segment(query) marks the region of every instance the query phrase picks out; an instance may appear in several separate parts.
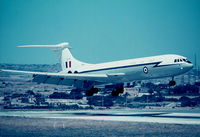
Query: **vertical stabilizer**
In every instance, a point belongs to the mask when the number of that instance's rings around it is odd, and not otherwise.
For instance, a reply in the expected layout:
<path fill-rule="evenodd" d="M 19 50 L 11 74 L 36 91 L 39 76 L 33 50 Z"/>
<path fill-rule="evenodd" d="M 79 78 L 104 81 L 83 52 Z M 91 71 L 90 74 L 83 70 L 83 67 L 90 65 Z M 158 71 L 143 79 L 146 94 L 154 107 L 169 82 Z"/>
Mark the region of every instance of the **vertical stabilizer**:
<path fill-rule="evenodd" d="M 70 48 L 69 43 L 65 42 L 63 43 L 62 43 L 54 45 L 31 45 L 17 46 L 20 47 L 32 47 L 45 48 L 49 48 L 54 51 L 59 55 L 61 67 L 62 68 L 62 72 L 73 73 L 77 73 L 79 72 L 79 68 L 80 68 L 85 65 L 87 65 L 87 63 L 82 62 L 78 60 L 73 57 L 70 51 L 71 47 Z"/>
<path fill-rule="evenodd" d="M 62 71 L 69 73 L 77 73 L 79 72 L 79 68 L 83 67 L 83 66 L 88 64 L 83 62 L 82 62 L 78 60 L 73 57 L 70 51 L 70 48 L 63 48 L 61 51 L 61 55 L 60 53 L 61 57 L 60 56 L 61 63 Z"/>

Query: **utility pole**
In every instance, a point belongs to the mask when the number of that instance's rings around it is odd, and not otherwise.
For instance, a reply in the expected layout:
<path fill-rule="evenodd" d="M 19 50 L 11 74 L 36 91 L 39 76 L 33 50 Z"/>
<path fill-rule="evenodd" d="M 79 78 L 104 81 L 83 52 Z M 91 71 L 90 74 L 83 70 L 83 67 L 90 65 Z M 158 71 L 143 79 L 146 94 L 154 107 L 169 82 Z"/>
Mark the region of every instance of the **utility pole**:
<path fill-rule="evenodd" d="M 104 96 L 102 94 L 102 107 L 104 107 Z"/>
<path fill-rule="evenodd" d="M 191 75 L 192 74 L 188 73 L 188 84 L 191 84 Z"/>
<path fill-rule="evenodd" d="M 184 75 L 182 75 L 181 79 L 181 83 L 183 86 L 185 82 Z"/>
<path fill-rule="evenodd" d="M 125 96 L 126 99 L 125 108 L 127 108 L 127 96 Z"/>
<path fill-rule="evenodd" d="M 195 83 L 197 81 L 196 77 L 197 77 L 198 70 L 197 69 L 197 63 L 196 52 L 194 55 L 194 61 L 195 59 L 194 66 L 194 77 Z"/>
<path fill-rule="evenodd" d="M 196 53 L 194 55 L 195 61 L 194 68 L 196 71 L 197 67 L 197 64 Z"/>

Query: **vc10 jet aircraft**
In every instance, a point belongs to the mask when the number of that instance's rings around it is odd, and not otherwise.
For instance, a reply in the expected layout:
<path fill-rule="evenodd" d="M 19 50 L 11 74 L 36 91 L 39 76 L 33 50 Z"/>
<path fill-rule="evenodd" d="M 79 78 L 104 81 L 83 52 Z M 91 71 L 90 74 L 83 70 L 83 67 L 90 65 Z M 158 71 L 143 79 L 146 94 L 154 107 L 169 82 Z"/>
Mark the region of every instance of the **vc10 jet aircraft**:
<path fill-rule="evenodd" d="M 170 86 L 173 86 L 177 83 L 173 80 L 174 76 L 176 76 L 187 72 L 193 68 L 193 64 L 189 60 L 182 56 L 173 54 L 156 56 L 141 58 L 125 60 L 104 63 L 96 64 L 89 64 L 78 60 L 73 57 L 70 51 L 69 43 L 65 42 L 67 43 L 63 43 L 55 45 L 33 45 L 17 46 L 20 47 L 44 47 L 49 48 L 55 51 L 59 54 L 60 58 L 60 62 L 62 70 L 58 73 L 38 72 L 27 71 L 11 70 L 3 70 L 1 71 L 30 74 L 33 74 L 33 82 L 52 84 L 72 86 L 76 89 L 73 89 L 79 92 L 84 91 L 87 96 L 91 96 L 99 91 L 98 85 L 104 85 L 106 89 L 106 85 L 112 85 L 112 93 L 113 96 L 117 96 L 121 93 L 123 93 L 124 82 L 130 82 L 138 80 L 144 80 L 151 79 L 168 77 L 172 77 L 172 80 L 169 83 Z"/>

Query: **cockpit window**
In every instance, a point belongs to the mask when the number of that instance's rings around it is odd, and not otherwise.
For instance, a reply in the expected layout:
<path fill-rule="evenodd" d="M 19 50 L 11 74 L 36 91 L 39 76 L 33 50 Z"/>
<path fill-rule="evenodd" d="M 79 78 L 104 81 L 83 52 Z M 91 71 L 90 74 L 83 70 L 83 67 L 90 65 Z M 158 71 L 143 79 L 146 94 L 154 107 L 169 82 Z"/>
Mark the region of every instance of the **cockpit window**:
<path fill-rule="evenodd" d="M 186 60 L 186 62 L 192 64 L 190 63 L 193 63 L 188 60 Z"/>
<path fill-rule="evenodd" d="M 183 58 L 181 59 L 175 59 L 174 62 L 186 62 L 191 64 L 192 63 L 188 60 Z"/>

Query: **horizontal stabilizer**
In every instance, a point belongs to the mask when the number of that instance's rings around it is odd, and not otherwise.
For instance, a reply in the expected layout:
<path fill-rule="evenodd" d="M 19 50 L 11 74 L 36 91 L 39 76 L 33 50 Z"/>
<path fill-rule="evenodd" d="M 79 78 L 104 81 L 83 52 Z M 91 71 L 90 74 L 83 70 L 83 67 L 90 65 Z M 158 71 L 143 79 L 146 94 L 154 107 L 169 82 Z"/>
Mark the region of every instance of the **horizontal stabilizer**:
<path fill-rule="evenodd" d="M 31 47 L 42 48 L 46 48 L 59 49 L 68 48 L 72 48 L 70 47 L 68 42 L 63 42 L 65 43 L 62 43 L 54 45 L 28 45 L 16 46 L 19 47 Z"/>

